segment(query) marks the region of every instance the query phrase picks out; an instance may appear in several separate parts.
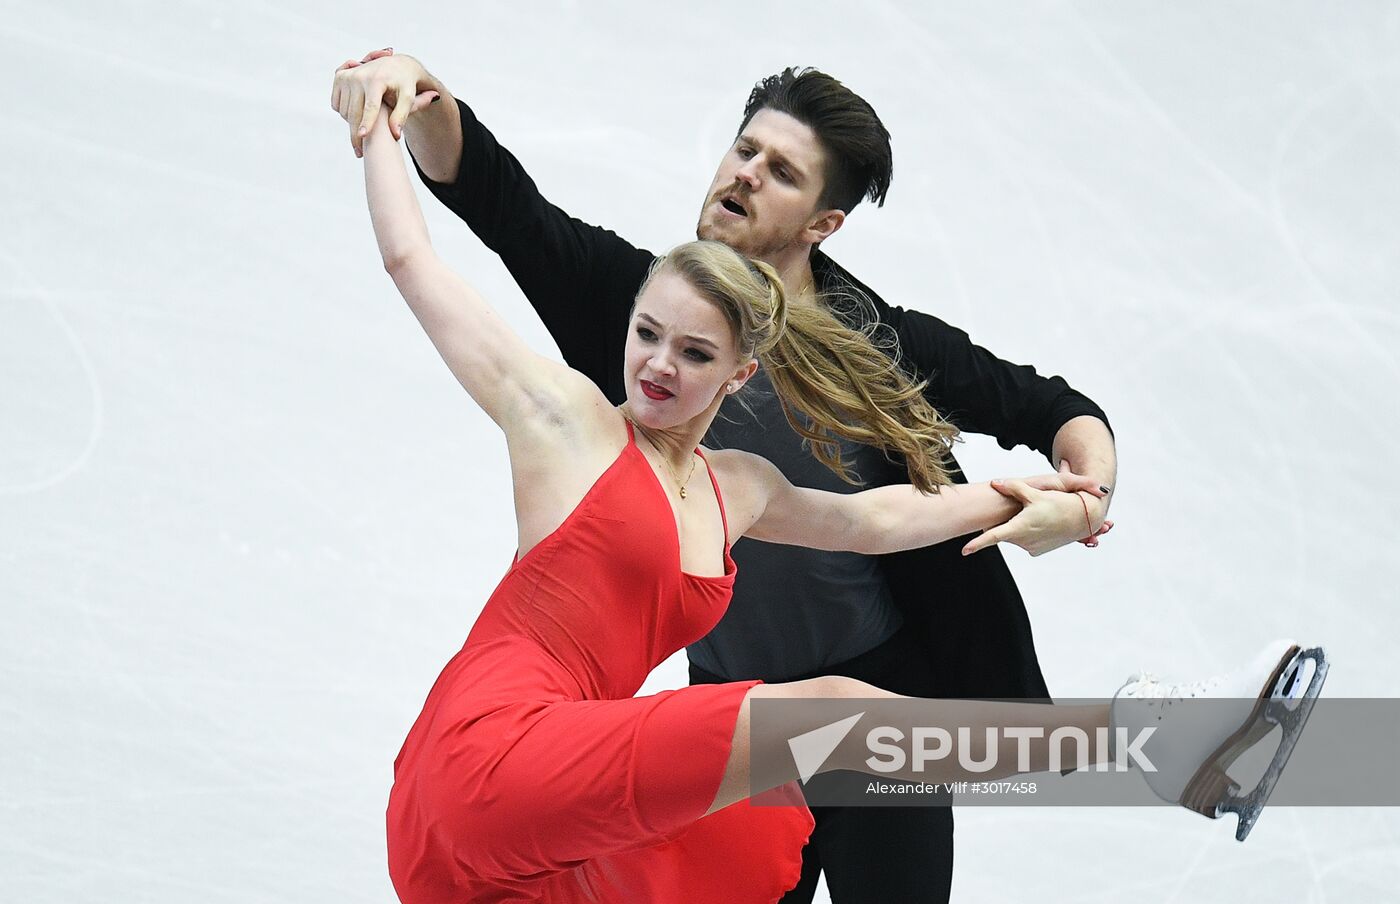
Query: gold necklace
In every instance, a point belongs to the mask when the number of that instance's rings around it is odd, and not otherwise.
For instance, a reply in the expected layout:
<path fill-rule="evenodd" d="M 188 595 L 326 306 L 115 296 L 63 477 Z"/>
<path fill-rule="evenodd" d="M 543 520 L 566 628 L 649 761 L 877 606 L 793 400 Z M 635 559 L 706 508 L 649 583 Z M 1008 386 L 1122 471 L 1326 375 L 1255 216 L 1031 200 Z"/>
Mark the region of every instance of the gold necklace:
<path fill-rule="evenodd" d="M 671 473 L 672 477 L 677 482 L 679 494 L 679 498 L 683 500 L 687 498 L 687 493 L 686 486 L 693 475 L 696 465 L 696 456 L 693 452 L 691 458 L 692 458 L 691 467 L 684 482 L 680 481 L 674 470 L 672 469 L 669 461 L 665 458 L 663 452 L 663 462 Z"/>
<path fill-rule="evenodd" d="M 663 464 L 677 484 L 679 498 L 683 500 L 687 498 L 687 491 L 686 487 L 689 481 L 693 476 L 697 463 L 698 455 L 691 453 L 691 466 L 686 478 L 682 482 L 663 451 L 656 442 L 652 440 L 643 427 L 624 414 L 625 419 L 632 424 L 635 431 L 641 434 L 656 451 L 661 455 Z"/>

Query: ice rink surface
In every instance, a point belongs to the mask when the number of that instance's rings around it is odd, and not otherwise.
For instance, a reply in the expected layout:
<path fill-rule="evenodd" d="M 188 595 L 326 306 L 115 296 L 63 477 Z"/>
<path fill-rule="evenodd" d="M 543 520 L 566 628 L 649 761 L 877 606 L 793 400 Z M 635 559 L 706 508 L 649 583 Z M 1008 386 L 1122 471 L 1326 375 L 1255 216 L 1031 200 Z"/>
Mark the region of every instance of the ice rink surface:
<path fill-rule="evenodd" d="M 639 4 L 83 3 L 0 3 L 8 85 L 0 160 L 0 899 L 34 904 L 96 902 L 388 902 L 394 898 L 384 865 L 383 812 L 394 756 L 429 687 L 511 559 L 514 530 L 504 444 L 443 367 L 380 267 L 345 126 L 327 105 L 334 67 L 386 43 L 417 56 L 472 106 L 562 208 L 656 250 L 686 239 L 752 82 L 791 63 L 824 67 L 873 102 L 894 136 L 897 174 L 885 208 L 859 207 L 827 250 L 890 301 L 942 316 L 1003 357 L 1063 375 L 1105 407 L 1117 432 L 1121 468 L 1115 530 L 1096 551 L 1074 546 L 1038 560 L 1007 550 L 1032 614 L 1043 669 L 1056 696 L 1107 695 L 1139 667 L 1193 678 L 1227 667 L 1262 640 L 1285 633 L 1329 647 L 1331 696 L 1393 696 L 1399 596 L 1395 581 L 1400 313 L 1400 3 Z M 1393 809 L 1268 809 L 1245 846 L 1227 825 L 1171 810 L 959 809 L 955 901 L 1394 901 L 1400 818 Z M 500 263 L 423 192 L 436 246 L 543 350 L 553 347 Z M 959 454 L 972 479 L 1043 472 L 1044 459 L 972 436 Z M 681 656 L 652 675 L 651 690 L 685 682 Z"/>

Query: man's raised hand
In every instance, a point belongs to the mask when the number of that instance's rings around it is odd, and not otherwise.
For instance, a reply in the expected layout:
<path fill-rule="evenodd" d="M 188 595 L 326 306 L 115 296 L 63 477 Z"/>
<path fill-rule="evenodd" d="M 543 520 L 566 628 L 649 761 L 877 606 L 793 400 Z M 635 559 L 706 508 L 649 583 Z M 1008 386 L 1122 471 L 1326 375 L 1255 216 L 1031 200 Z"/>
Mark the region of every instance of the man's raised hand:
<path fill-rule="evenodd" d="M 393 105 L 388 125 L 395 140 L 401 140 L 404 123 L 412 113 L 422 109 L 440 96 L 431 88 L 433 81 L 425 68 L 411 56 L 394 54 L 391 47 L 371 52 L 360 60 L 348 60 L 335 70 L 330 106 L 348 123 L 352 147 L 357 157 L 363 157 L 363 139 L 373 125 L 383 103 Z"/>

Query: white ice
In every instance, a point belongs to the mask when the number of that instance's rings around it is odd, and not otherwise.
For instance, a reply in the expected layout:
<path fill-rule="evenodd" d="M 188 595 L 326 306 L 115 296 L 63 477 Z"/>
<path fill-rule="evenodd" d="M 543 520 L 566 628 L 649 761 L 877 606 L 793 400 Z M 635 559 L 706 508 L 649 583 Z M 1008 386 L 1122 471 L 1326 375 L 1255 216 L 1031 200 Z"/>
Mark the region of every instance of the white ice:
<path fill-rule="evenodd" d="M 0 121 L 0 899 L 30 902 L 389 902 L 382 817 L 393 757 L 428 688 L 510 560 L 514 538 L 503 443 L 439 362 L 378 263 L 347 130 L 328 105 L 332 69 L 386 43 L 418 56 L 473 106 L 561 207 L 654 249 L 685 240 L 752 81 L 789 63 L 823 66 L 875 103 L 895 137 L 896 177 L 885 209 L 859 208 L 828 250 L 891 301 L 943 316 L 1004 357 L 1064 375 L 1110 413 L 1122 461 L 1115 530 L 1096 551 L 1073 547 L 1037 560 L 1008 550 L 1033 618 L 1044 672 L 1057 696 L 1107 694 L 1139 666 L 1191 676 L 1226 668 L 1259 640 L 1284 633 L 1326 644 L 1334 661 L 1328 695 L 1394 696 L 1395 588 L 1400 306 L 1400 4 L 710 3 L 79 3 L 0 3 L 5 102 Z M 1393 901 L 1400 823 L 1393 809 L 1268 809 L 1247 845 L 1236 845 L 1229 825 L 1170 810 L 959 809 L 955 895 L 957 901 Z M 436 245 L 541 348 L 553 347 L 499 262 L 424 193 Z M 1041 472 L 1045 460 L 972 437 L 960 454 L 973 479 Z M 654 674 L 649 690 L 684 683 L 680 656 Z"/>

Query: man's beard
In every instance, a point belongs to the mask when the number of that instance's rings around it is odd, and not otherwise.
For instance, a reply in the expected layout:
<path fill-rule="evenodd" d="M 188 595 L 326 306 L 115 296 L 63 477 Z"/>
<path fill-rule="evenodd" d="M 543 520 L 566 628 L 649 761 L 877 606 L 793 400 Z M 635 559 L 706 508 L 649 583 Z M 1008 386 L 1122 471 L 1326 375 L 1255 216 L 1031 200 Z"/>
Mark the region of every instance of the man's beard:
<path fill-rule="evenodd" d="M 785 251 L 795 244 L 794 237 L 770 237 L 765 241 L 755 241 L 753 236 L 749 234 L 734 236 L 725 235 L 721 229 L 712 229 L 703 217 L 697 225 L 696 235 L 698 239 L 719 241 L 727 245 L 747 258 L 769 261 L 777 259 L 781 252 Z"/>
<path fill-rule="evenodd" d="M 745 229 L 739 235 L 731 236 L 725 234 L 724 221 L 707 222 L 707 216 L 712 208 L 720 203 L 719 199 L 731 194 L 748 211 L 750 198 L 741 183 L 733 183 L 711 194 L 707 198 L 696 227 L 696 238 L 723 242 L 750 259 L 768 259 L 789 248 L 794 242 L 794 236 L 772 236 L 764 240 L 755 238 L 750 230 Z"/>

